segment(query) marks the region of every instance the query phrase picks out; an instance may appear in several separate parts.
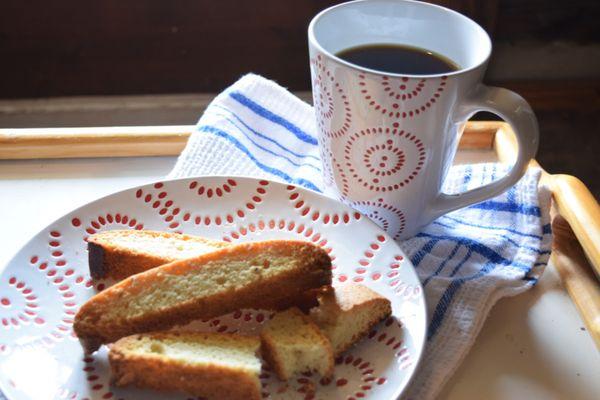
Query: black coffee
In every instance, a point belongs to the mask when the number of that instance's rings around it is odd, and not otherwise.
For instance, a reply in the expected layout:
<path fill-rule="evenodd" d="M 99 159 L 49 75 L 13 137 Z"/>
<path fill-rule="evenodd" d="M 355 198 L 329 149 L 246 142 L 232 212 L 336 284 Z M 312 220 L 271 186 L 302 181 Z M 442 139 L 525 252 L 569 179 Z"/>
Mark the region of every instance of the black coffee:
<path fill-rule="evenodd" d="M 336 54 L 339 58 L 362 67 L 384 72 L 392 73 L 416 75 L 426 75 L 447 73 L 460 69 L 453 61 L 439 54 L 425 49 L 401 45 L 389 44 L 370 44 L 343 50 Z"/>

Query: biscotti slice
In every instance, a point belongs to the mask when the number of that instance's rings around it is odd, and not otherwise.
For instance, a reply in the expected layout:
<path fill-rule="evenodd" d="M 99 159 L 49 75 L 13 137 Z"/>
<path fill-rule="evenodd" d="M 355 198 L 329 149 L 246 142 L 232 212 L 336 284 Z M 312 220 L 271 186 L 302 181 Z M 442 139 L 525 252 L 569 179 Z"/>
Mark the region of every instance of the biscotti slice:
<path fill-rule="evenodd" d="M 361 284 L 346 284 L 331 291 L 320 294 L 318 298 L 320 305 L 309 312 L 311 317 L 331 341 L 335 357 L 339 355 L 368 334 L 375 325 L 391 315 L 391 301 Z"/>
<path fill-rule="evenodd" d="M 94 234 L 88 237 L 88 258 L 90 274 L 94 279 L 101 279 L 108 278 L 118 280 L 173 261 L 185 259 L 196 256 L 228 246 L 228 243 L 191 235 L 144 230 L 111 230 Z"/>
<path fill-rule="evenodd" d="M 133 385 L 142 388 L 179 391 L 208 399 L 241 400 L 261 398 L 261 387 L 259 379 L 261 364 L 256 354 L 260 343 L 258 337 L 229 334 L 192 332 L 186 333 L 169 332 L 136 335 L 123 338 L 110 346 L 109 358 L 112 380 L 118 386 Z"/>
<path fill-rule="evenodd" d="M 310 318 L 302 313 L 298 308 L 292 308 L 283 312 L 277 313 L 263 328 L 261 332 L 261 353 L 270 366 L 274 369 L 279 378 L 283 380 L 289 380 L 293 375 L 305 372 L 311 372 L 315 371 L 325 377 L 332 375 L 334 366 L 334 357 L 330 341 Z"/>
<path fill-rule="evenodd" d="M 85 349 L 92 352 L 101 345 L 132 334 L 167 329 L 180 324 L 185 324 L 195 319 L 207 319 L 245 308 L 261 308 L 270 304 L 288 303 L 293 299 L 302 297 L 307 290 L 331 284 L 331 260 L 324 250 L 308 242 L 287 240 L 272 240 L 261 242 L 251 242 L 234 245 L 193 258 L 174 262 L 134 275 L 97 294 L 86 302 L 75 316 L 74 329 Z"/>

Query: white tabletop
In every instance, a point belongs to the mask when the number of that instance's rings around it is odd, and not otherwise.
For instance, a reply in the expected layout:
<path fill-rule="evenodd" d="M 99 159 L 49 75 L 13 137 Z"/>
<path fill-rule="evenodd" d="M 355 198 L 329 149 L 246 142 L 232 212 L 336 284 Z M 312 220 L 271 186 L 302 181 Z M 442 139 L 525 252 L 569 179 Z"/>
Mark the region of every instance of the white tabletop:
<path fill-rule="evenodd" d="M 549 266 L 538 285 L 528 292 L 513 298 L 501 300 L 493 309 L 469 355 L 443 390 L 441 399 L 600 399 L 600 355 L 552 266 Z M 174 165 L 175 159 L 171 157 L 147 158 L 10 161 L 0 161 L 0 219 L 3 228 L 0 232 L 0 242 L 4 251 L 0 252 L 0 270 L 29 238 L 54 220 L 72 209 L 104 195 L 129 187 L 150 182 L 162 178 Z"/>

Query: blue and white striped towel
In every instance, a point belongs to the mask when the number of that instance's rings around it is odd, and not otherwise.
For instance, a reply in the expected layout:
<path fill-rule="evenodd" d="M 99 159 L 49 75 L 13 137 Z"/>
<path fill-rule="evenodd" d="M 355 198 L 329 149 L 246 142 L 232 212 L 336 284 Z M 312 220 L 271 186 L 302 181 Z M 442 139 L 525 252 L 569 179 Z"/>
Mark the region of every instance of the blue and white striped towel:
<path fill-rule="evenodd" d="M 550 254 L 551 234 L 548 214 L 550 197 L 548 189 L 538 185 L 541 171 L 531 170 L 516 186 L 499 197 L 446 215 L 432 223 L 416 236 L 400 244 L 410 258 L 424 286 L 430 320 L 425 354 L 420 369 L 407 394 L 406 398 L 425 399 L 435 397 L 466 355 L 492 306 L 502 297 L 518 294 L 533 286 L 543 271 Z M 275 83 L 255 75 L 247 75 L 214 99 L 203 115 L 171 174 L 171 178 L 202 175 L 238 175 L 262 177 L 296 184 L 318 191 L 323 189 L 313 109 Z M 445 184 L 445 193 L 458 192 L 487 183 L 506 172 L 505 167 L 498 164 L 478 164 L 452 167 Z"/>

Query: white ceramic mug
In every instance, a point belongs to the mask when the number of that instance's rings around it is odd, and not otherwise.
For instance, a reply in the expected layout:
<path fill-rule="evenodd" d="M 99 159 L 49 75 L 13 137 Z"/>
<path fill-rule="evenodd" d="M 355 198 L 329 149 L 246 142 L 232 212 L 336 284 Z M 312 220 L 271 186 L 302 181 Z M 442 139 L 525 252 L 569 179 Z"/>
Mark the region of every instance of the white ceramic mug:
<path fill-rule="evenodd" d="M 505 191 L 522 177 L 530 160 L 535 156 L 538 143 L 538 130 L 536 118 L 527 102 L 517 94 L 506 89 L 484 86 L 482 80 L 491 52 L 491 39 L 480 26 L 463 15 L 439 6 L 414 1 L 396 0 L 361 0 L 341 4 L 322 11 L 311 21 L 308 32 L 313 93 L 325 183 L 340 199 L 363 212 L 398 239 L 410 237 L 425 225 L 443 214 L 495 196 Z M 477 111 L 489 111 L 500 116 L 512 126 L 518 140 L 519 152 L 516 162 L 508 174 L 495 182 L 460 194 L 447 195 L 441 192 L 442 184 L 452 163 L 465 122 Z M 457 71 L 436 75 L 403 75 L 372 70 L 346 62 L 335 55 L 340 51 L 361 45 L 382 43 L 408 45 L 429 50 L 447 57 L 460 67 Z"/>

